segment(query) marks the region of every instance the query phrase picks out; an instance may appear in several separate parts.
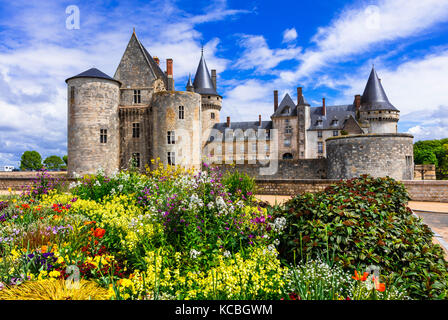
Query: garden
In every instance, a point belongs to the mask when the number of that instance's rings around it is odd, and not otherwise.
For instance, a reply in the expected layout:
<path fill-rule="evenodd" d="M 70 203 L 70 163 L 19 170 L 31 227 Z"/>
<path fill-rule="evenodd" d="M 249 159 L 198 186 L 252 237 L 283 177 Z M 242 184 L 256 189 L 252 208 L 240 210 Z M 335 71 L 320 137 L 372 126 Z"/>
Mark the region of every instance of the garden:
<path fill-rule="evenodd" d="M 432 242 L 433 233 L 407 206 L 409 196 L 401 183 L 389 178 L 375 178 L 368 176 L 338 182 L 319 193 L 298 195 L 282 205 L 271 205 L 255 199 L 256 187 L 253 179 L 242 173 L 221 173 L 217 167 L 205 167 L 203 171 L 197 172 L 153 162 L 154 169 L 142 174 L 131 169 L 106 176 L 101 170 L 95 175 L 80 177 L 69 184 L 56 180 L 44 170 L 40 172 L 34 184 L 24 189 L 20 195 L 11 194 L 0 201 L 0 300 L 322 300 L 373 300 L 446 299 L 448 290 L 448 266 L 442 248 Z"/>

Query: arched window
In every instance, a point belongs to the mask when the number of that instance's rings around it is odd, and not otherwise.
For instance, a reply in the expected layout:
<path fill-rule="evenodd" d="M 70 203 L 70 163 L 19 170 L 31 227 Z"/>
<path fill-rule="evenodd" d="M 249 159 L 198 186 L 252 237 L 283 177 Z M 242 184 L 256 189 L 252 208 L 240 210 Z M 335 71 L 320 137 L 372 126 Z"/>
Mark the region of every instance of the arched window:
<path fill-rule="evenodd" d="M 283 158 L 284 160 L 293 159 L 293 155 L 290 153 L 285 153 L 284 155 L 283 153 Z"/>

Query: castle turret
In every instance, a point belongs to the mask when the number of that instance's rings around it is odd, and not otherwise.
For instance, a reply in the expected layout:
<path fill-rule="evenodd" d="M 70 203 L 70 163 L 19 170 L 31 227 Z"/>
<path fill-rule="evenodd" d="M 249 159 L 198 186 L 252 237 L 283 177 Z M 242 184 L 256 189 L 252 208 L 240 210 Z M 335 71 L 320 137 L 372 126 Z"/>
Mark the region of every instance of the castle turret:
<path fill-rule="evenodd" d="M 368 133 L 397 133 L 397 123 L 399 120 L 399 110 L 390 103 L 383 88 L 380 80 L 373 66 L 372 70 L 360 102 L 359 115 L 359 120 L 362 122 L 368 122 L 369 124 L 367 129 Z"/>
<path fill-rule="evenodd" d="M 68 87 L 68 176 L 73 177 L 75 173 L 80 175 L 96 173 L 99 168 L 103 168 L 107 175 L 119 168 L 119 131 L 118 108 L 121 83 L 97 69 L 93 68 L 66 80 Z"/>
<path fill-rule="evenodd" d="M 209 71 L 202 51 L 201 58 L 197 69 L 193 84 L 194 90 L 197 93 L 201 95 L 202 123 L 202 129 L 204 130 L 203 137 L 203 145 L 207 140 L 211 129 L 215 124 L 219 122 L 220 111 L 222 106 L 222 97 L 217 93 L 216 86 L 216 76 L 215 71 L 213 81 Z"/>
<path fill-rule="evenodd" d="M 194 88 L 191 78 L 191 74 L 189 74 L 189 78 L 186 86 L 186 90 L 190 92 L 194 92 Z"/>

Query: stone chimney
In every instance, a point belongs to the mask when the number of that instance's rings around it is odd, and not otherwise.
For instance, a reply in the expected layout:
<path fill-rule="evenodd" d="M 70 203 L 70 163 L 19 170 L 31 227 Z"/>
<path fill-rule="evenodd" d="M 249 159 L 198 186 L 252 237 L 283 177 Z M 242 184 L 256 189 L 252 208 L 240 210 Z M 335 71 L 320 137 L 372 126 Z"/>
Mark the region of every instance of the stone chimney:
<path fill-rule="evenodd" d="M 276 112 L 278 108 L 278 91 L 276 90 L 274 90 L 274 112 Z"/>
<path fill-rule="evenodd" d="M 211 70 L 211 74 L 213 85 L 215 90 L 217 90 L 217 77 L 216 70 L 214 69 Z"/>
<path fill-rule="evenodd" d="M 262 124 L 262 122 L 261 115 L 259 115 L 259 119 L 258 124 L 260 128 Z"/>
<path fill-rule="evenodd" d="M 299 104 L 303 93 L 302 92 L 302 87 L 298 87 L 297 90 L 297 104 Z"/>
<path fill-rule="evenodd" d="M 326 116 L 326 109 L 325 98 L 322 98 L 322 116 Z"/>
<path fill-rule="evenodd" d="M 361 95 L 357 94 L 356 96 L 355 94 L 355 104 L 354 102 L 356 110 L 357 111 L 359 111 L 361 104 Z"/>
<path fill-rule="evenodd" d="M 166 68 L 167 68 L 166 72 L 168 79 L 168 86 L 167 90 L 170 91 L 174 91 L 174 87 L 173 68 L 173 59 L 170 58 L 166 60 Z"/>
<path fill-rule="evenodd" d="M 230 116 L 228 116 L 227 119 L 227 127 L 230 127 Z"/>
<path fill-rule="evenodd" d="M 154 56 L 153 59 L 157 64 L 158 66 L 160 63 L 160 59 L 156 56 Z"/>

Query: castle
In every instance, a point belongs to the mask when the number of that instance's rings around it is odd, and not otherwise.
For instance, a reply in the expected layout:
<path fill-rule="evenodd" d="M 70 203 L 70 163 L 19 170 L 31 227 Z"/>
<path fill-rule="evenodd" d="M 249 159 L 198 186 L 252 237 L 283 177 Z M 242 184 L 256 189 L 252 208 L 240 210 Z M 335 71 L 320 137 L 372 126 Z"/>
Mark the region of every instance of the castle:
<path fill-rule="evenodd" d="M 353 102 L 347 105 L 327 106 L 323 97 L 321 106 L 311 107 L 304 97 L 301 87 L 297 88 L 297 103 L 287 93 L 279 104 L 278 91 L 274 91 L 274 109 L 270 121 L 262 121 L 261 116 L 254 122 L 231 122 L 230 117 L 220 123 L 220 113 L 222 106 L 222 96 L 218 93 L 216 69 L 209 72 L 203 53 L 201 57 L 193 82 L 190 75 L 185 91 L 174 91 L 173 59 L 166 59 L 166 71 L 161 71 L 158 57 L 152 57 L 139 40 L 134 31 L 113 78 L 94 68 L 67 79 L 68 93 L 68 175 L 95 173 L 100 166 L 108 173 L 129 167 L 130 163 L 141 170 L 154 159 L 158 158 L 165 164 L 178 164 L 191 168 L 200 168 L 203 161 L 226 165 L 234 163 L 240 168 L 257 168 L 271 162 L 278 167 L 270 174 L 277 178 L 292 175 L 296 178 L 349 178 L 366 173 L 381 176 L 388 175 L 398 179 L 413 180 L 413 139 L 411 135 L 397 133 L 399 110 L 390 103 L 373 67 L 363 94 L 355 96 Z"/>

